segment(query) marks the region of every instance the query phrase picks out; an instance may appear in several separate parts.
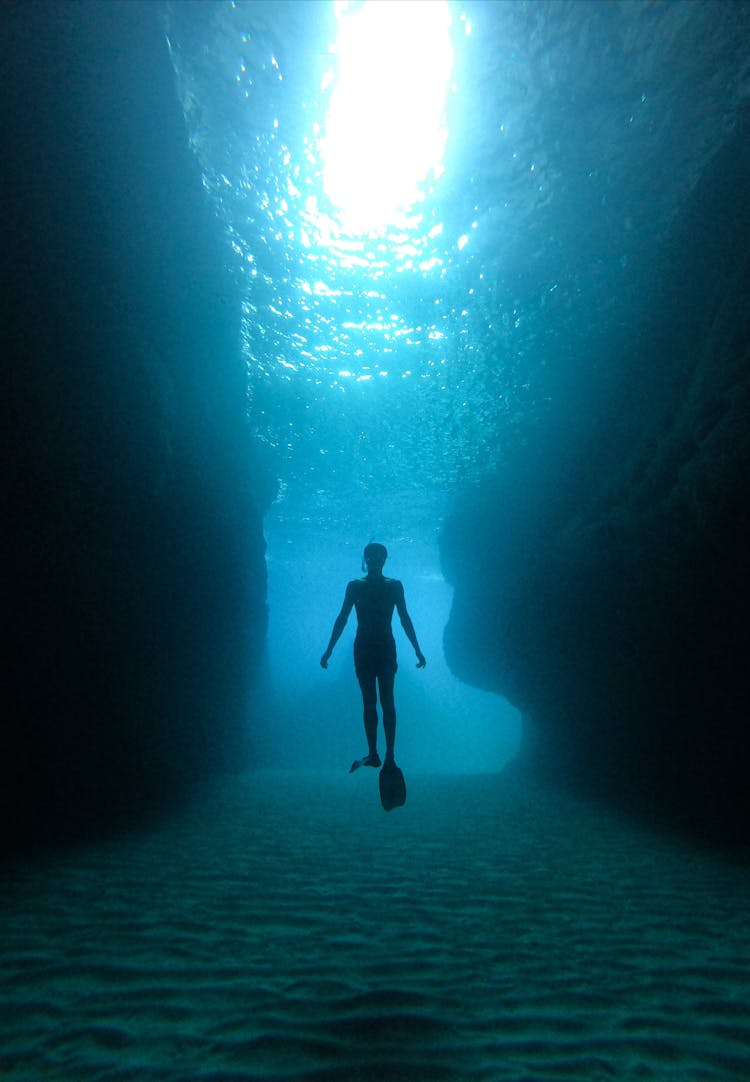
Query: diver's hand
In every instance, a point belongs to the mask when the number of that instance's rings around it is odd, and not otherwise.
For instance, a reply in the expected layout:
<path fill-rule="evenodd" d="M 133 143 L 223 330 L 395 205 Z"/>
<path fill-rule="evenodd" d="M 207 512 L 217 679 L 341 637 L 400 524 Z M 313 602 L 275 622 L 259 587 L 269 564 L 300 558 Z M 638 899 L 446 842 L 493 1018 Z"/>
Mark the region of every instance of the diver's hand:
<path fill-rule="evenodd" d="M 320 662 L 320 666 L 324 669 L 328 669 L 328 661 L 331 655 L 327 652 L 322 655 Z"/>
<path fill-rule="evenodd" d="M 423 654 L 419 650 L 417 653 L 418 662 L 417 660 L 417 668 L 424 668 L 426 665 L 426 660 Z"/>

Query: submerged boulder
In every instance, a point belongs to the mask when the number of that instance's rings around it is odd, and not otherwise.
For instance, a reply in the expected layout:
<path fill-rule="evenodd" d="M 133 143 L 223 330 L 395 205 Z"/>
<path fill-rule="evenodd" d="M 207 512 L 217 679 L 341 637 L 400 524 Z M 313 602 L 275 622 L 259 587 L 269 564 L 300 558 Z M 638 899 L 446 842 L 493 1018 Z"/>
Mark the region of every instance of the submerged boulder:
<path fill-rule="evenodd" d="M 443 566 L 456 594 L 444 642 L 452 669 L 466 680 L 502 693 L 525 714 L 525 760 L 535 768 L 689 831 L 748 843 L 750 827 L 747 655 L 750 602 L 750 244 L 750 154 L 745 124 L 719 155 L 673 229 L 660 260 L 660 279 L 650 301 L 650 314 L 639 326 L 629 328 L 626 356 L 614 395 L 597 403 L 583 440 L 579 425 L 518 454 L 506 469 L 460 499 L 442 537 Z"/>
<path fill-rule="evenodd" d="M 245 373 L 239 345 L 238 304 L 226 260 L 222 230 L 207 204 L 179 110 L 158 4 L 117 2 L 104 4 L 11 5 L 3 17 L 5 172 L 13 208 L 4 237 L 4 351 L 9 368 L 11 453 L 6 496 L 14 527 L 9 560 L 13 600 L 9 652 L 12 707 L 2 729 L 2 842 L 16 848 L 58 834 L 89 833 L 150 806 L 212 771 L 244 761 L 265 631 L 265 569 L 261 514 L 268 483 L 253 457 L 245 416 Z"/>

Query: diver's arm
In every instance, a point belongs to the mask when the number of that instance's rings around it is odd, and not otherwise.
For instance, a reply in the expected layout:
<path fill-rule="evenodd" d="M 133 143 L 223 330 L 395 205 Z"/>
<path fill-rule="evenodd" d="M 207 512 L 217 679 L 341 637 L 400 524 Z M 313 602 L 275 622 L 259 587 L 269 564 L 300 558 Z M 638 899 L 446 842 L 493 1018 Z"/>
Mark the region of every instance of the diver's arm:
<path fill-rule="evenodd" d="M 350 582 L 347 586 L 345 594 L 345 598 L 340 611 L 334 623 L 330 639 L 327 648 L 320 660 L 320 664 L 322 668 L 327 669 L 329 660 L 335 645 L 342 633 L 345 627 L 352 608 L 354 604 L 354 583 Z"/>
<path fill-rule="evenodd" d="M 414 649 L 418 660 L 417 667 L 422 669 L 426 664 L 426 660 L 420 649 L 414 627 L 406 606 L 403 585 L 397 581 L 396 606 L 403 629 Z"/>

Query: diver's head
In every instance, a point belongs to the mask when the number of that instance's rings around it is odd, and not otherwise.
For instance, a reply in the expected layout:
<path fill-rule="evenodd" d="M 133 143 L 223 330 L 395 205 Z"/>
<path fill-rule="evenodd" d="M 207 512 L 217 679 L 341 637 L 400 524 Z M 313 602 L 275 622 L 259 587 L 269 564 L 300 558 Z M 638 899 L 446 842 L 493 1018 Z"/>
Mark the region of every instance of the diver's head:
<path fill-rule="evenodd" d="M 374 542 L 370 542 L 364 549 L 362 563 L 362 572 L 381 572 L 387 557 L 387 551 L 384 545 Z"/>

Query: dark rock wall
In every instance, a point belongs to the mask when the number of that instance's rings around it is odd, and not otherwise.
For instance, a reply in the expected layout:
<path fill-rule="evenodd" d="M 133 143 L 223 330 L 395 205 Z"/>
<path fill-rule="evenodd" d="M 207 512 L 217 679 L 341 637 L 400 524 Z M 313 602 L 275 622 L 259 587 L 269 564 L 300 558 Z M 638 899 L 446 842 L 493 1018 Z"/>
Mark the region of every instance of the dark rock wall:
<path fill-rule="evenodd" d="M 260 511 L 269 484 L 254 464 L 245 418 L 245 373 L 239 347 L 237 299 L 230 279 L 221 227 L 211 212 L 185 135 L 157 3 L 5 4 L 2 35 L 3 225 L 2 343 L 6 374 L 7 520 L 12 526 L 7 572 L 10 591 L 9 705 L 2 728 L 2 843 L 15 846 L 56 833 L 93 831 L 181 790 L 191 780 L 244 760 L 265 633 L 265 563 Z"/>
<path fill-rule="evenodd" d="M 450 664 L 460 677 L 504 694 L 525 713 L 525 761 L 592 794 L 604 795 L 652 817 L 690 831 L 748 842 L 750 833 L 748 690 L 750 411 L 750 140 L 744 124 L 712 167 L 675 226 L 661 255 L 647 319 L 628 329 L 615 392 L 590 405 L 591 424 L 582 440 L 580 421 L 521 453 L 479 491 L 463 496 L 444 532 L 442 548 L 445 571 L 456 590 L 445 641 Z"/>

